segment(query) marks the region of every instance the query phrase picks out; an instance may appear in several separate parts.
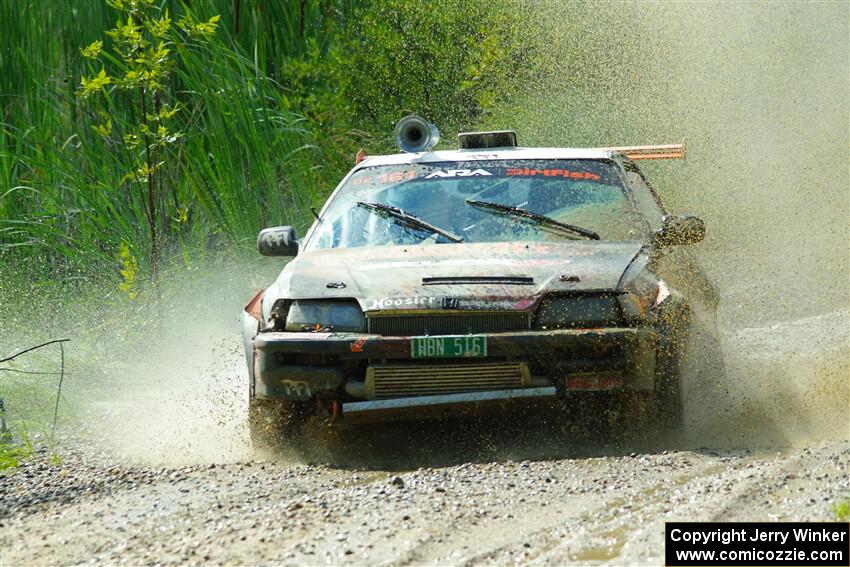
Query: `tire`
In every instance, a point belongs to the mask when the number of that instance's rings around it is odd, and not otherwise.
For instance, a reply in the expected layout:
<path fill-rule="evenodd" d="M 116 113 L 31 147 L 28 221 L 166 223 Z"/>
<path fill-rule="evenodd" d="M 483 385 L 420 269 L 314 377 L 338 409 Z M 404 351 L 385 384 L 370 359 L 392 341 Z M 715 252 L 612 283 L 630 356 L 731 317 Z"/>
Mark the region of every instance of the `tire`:
<path fill-rule="evenodd" d="M 654 397 L 654 405 L 655 421 L 657 429 L 662 432 L 679 432 L 683 426 L 683 404 L 680 374 L 676 363 L 676 369 L 667 369 L 660 377 Z"/>
<path fill-rule="evenodd" d="M 625 397 L 618 393 L 592 391 L 575 393 L 565 400 L 568 413 L 567 422 L 562 428 L 563 432 L 575 440 L 584 443 L 605 444 L 619 441 L 623 438 L 624 426 L 627 420 L 627 414 L 623 411 L 628 411 L 629 407 Z"/>
<path fill-rule="evenodd" d="M 255 449 L 277 452 L 285 448 L 297 446 L 301 440 L 304 426 L 315 412 L 313 401 L 300 401 L 252 398 L 249 402 L 249 410 L 248 421 L 251 443 Z"/>
<path fill-rule="evenodd" d="M 672 433 L 678 432 L 682 429 L 684 409 L 681 381 L 682 371 L 682 360 L 685 349 L 685 333 L 678 335 L 671 331 L 663 336 L 659 342 L 656 361 L 656 381 L 651 403 L 654 423 L 654 428 L 661 433 L 667 432 Z"/>

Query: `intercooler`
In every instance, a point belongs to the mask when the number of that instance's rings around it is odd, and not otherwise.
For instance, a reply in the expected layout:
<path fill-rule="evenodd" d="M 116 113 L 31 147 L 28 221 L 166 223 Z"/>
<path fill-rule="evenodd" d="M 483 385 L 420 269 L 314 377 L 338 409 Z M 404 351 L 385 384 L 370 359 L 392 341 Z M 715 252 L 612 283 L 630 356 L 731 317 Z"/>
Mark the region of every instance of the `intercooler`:
<path fill-rule="evenodd" d="M 519 362 L 498 362 L 496 363 L 463 363 L 441 364 L 401 365 L 390 364 L 369 366 L 367 370 L 365 384 L 365 391 L 367 399 L 384 399 L 404 397 L 515 389 L 531 386 L 531 377 L 527 364 Z"/>

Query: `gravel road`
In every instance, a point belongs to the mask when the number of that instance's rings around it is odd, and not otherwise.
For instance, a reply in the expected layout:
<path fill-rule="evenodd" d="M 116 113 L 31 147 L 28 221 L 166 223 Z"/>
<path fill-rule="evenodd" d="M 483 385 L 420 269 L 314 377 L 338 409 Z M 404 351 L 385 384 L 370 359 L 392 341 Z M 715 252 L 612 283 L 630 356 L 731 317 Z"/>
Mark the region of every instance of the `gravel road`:
<path fill-rule="evenodd" d="M 613 447 L 567 447 L 543 460 L 481 459 L 475 462 L 447 462 L 415 468 L 416 455 L 399 467 L 352 465 L 311 465 L 257 457 L 244 462 L 171 467 L 117 466 L 108 456 L 82 444 L 67 448 L 62 464 L 52 465 L 44 452 L 1 483 L 2 565 L 103 564 L 459 564 L 506 563 L 563 564 L 662 564 L 664 522 L 671 520 L 823 520 L 831 518 L 831 505 L 849 493 L 850 444 L 842 440 L 799 450 L 635 450 Z M 387 451 L 377 449 L 374 460 L 387 459 Z"/>
<path fill-rule="evenodd" d="M 755 521 L 830 520 L 834 503 L 850 497 L 850 445 L 847 420 L 847 386 L 846 317 L 842 315 L 737 331 L 727 336 L 730 382 L 720 411 L 697 399 L 698 407 L 723 419 L 703 420 L 686 439 L 619 442 L 542 420 L 534 413 L 436 425 L 415 424 L 349 433 L 358 441 L 348 451 L 318 452 L 306 461 L 283 455 L 258 455 L 248 450 L 240 360 L 233 346 L 223 356 L 236 362 L 218 374 L 193 367 L 190 374 L 203 377 L 208 396 L 199 400 L 197 384 L 166 377 L 145 382 L 144 397 L 136 390 L 109 393 L 101 415 L 113 415 L 87 436 L 67 433 L 60 444 L 58 465 L 44 449 L 13 473 L 0 477 L 0 565 L 152 564 L 358 564 L 662 564 L 665 521 Z M 835 331 L 810 338 L 812 326 Z M 765 361 L 765 352 L 777 352 L 776 344 L 791 345 Z M 786 340 L 771 341 L 782 332 Z"/>

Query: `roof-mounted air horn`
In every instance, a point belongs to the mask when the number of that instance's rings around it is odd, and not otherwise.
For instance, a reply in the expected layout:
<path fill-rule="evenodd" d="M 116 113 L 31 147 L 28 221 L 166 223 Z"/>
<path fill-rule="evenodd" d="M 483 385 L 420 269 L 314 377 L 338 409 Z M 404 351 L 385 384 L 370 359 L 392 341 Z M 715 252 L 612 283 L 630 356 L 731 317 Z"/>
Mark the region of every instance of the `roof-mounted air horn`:
<path fill-rule="evenodd" d="M 440 142 L 440 134 L 436 126 L 416 115 L 409 115 L 398 121 L 395 127 L 395 140 L 401 151 L 411 153 L 416 153 L 430 150 Z"/>

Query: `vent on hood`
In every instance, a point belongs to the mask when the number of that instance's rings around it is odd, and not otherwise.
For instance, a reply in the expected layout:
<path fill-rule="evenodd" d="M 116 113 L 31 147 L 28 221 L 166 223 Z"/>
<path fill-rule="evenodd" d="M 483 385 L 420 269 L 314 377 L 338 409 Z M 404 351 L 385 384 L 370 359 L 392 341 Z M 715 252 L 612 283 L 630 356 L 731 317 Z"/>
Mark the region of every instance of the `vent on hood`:
<path fill-rule="evenodd" d="M 496 284 L 519 285 L 533 285 L 534 281 L 533 277 L 517 276 L 450 276 L 446 277 L 426 277 L 422 279 L 422 285 L 444 285 L 467 284 Z"/>

